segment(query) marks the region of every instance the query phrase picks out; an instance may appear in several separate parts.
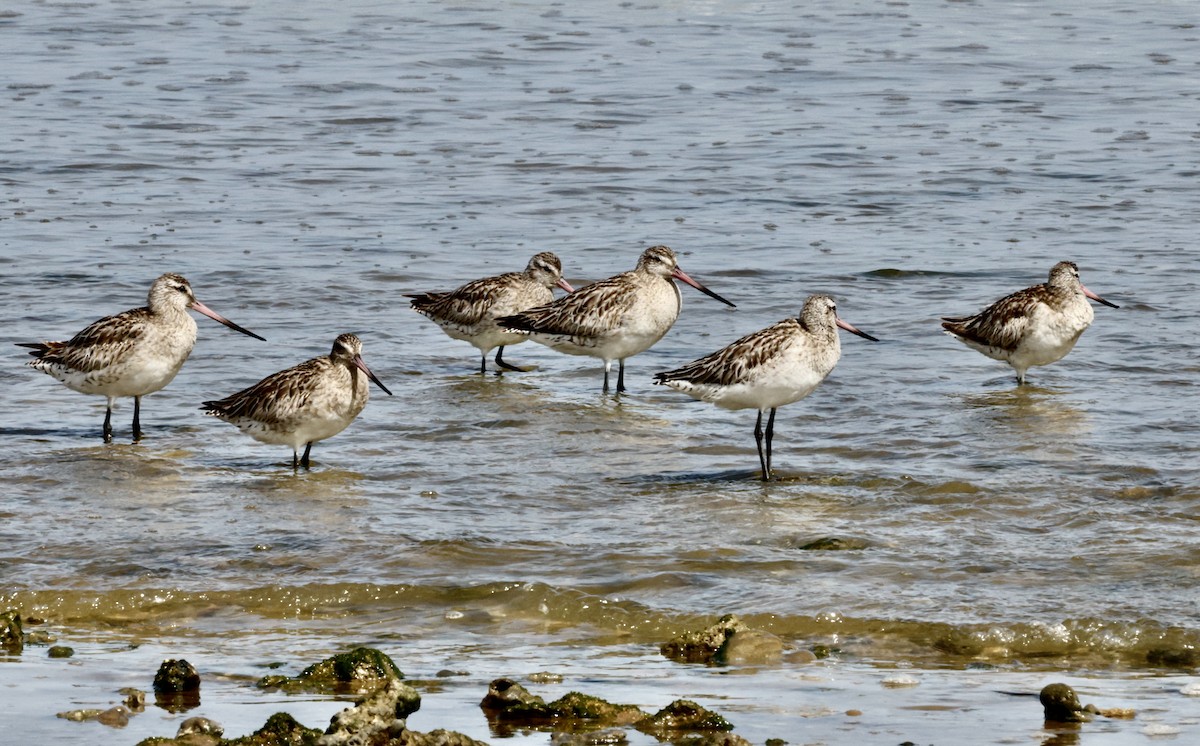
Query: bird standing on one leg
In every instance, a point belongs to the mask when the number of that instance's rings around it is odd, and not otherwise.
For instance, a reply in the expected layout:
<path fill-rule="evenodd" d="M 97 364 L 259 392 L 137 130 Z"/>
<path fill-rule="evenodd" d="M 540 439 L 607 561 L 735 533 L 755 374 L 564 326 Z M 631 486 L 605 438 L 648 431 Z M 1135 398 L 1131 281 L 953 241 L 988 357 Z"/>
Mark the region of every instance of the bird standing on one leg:
<path fill-rule="evenodd" d="M 134 397 L 133 440 L 138 441 L 144 436 L 140 426 L 140 398 L 162 389 L 172 381 L 190 354 L 196 341 L 197 325 L 187 310 L 194 310 L 230 328 L 260 340 L 264 338 L 222 317 L 197 300 L 188 281 L 178 274 L 169 273 L 156 278 L 149 291 L 147 305 L 97 320 L 68 340 L 18 344 L 32 349 L 28 365 L 50 375 L 73 390 L 85 394 L 106 396 L 107 402 L 103 431 L 104 442 L 112 441 L 111 414 L 116 398 Z"/>
<path fill-rule="evenodd" d="M 656 374 L 655 383 L 667 385 L 700 400 L 731 410 L 751 408 L 758 410 L 754 431 L 763 481 L 769 480 L 772 473 L 772 443 L 776 408 L 805 398 L 829 375 L 841 356 L 838 327 L 871 341 L 879 340 L 837 317 L 835 300 L 825 295 L 813 295 L 807 299 L 798 317 L 789 318 L 741 338 L 727 346 L 677 369 Z M 764 412 L 770 412 L 765 431 L 762 426 Z"/>

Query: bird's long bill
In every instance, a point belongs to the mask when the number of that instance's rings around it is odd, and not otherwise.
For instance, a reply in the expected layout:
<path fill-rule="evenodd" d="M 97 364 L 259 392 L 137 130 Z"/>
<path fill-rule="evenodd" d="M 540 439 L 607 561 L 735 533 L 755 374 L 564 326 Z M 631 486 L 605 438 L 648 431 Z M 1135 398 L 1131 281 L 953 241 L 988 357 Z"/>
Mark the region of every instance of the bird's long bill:
<path fill-rule="evenodd" d="M 360 369 L 367 375 L 369 379 L 373 382 L 388 395 L 392 395 L 392 392 L 376 377 L 363 360 L 361 356 L 356 355 L 353 362 Z"/>
<path fill-rule="evenodd" d="M 559 278 L 556 285 L 563 290 L 568 293 L 574 292 L 574 288 L 563 278 Z"/>
<path fill-rule="evenodd" d="M 871 341 L 880 341 L 876 338 L 860 330 L 851 324 L 837 317 L 835 322 L 837 326 L 851 333 Z"/>
<path fill-rule="evenodd" d="M 1102 304 L 1114 308 L 1119 308 L 1119 306 L 1101 297 L 1085 287 L 1081 285 L 1081 289 L 1085 296 Z"/>
<path fill-rule="evenodd" d="M 263 341 L 267 341 L 263 337 L 244 328 L 218 314 L 210 309 L 199 301 L 195 300 L 191 305 L 192 309 L 234 330 Z"/>
<path fill-rule="evenodd" d="M 735 309 L 736 305 L 710 290 L 700 283 L 691 278 L 676 266 L 672 273 L 673 277 L 693 287 L 703 293 Z"/>

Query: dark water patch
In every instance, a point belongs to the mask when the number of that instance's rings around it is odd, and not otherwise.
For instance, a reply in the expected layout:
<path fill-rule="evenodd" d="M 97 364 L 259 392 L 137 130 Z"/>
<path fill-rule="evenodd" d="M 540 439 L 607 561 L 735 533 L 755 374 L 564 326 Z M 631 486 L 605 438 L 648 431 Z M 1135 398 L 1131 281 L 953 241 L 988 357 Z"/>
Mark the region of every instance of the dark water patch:
<path fill-rule="evenodd" d="M 332 124 L 342 126 L 361 126 L 383 124 L 391 124 L 401 121 L 400 119 L 393 117 L 376 116 L 378 117 L 366 117 L 344 118 L 322 120 L 328 124 Z"/>
<path fill-rule="evenodd" d="M 80 163 L 71 163 L 49 169 L 47 173 L 58 173 L 76 171 L 131 171 L 154 170 L 166 167 L 160 164 L 131 162 L 111 163 L 94 163 L 82 162 Z"/>
<path fill-rule="evenodd" d="M 171 131 L 186 133 L 198 133 L 219 131 L 220 127 L 213 125 L 196 123 L 180 122 L 150 122 L 146 123 L 134 124 L 125 125 L 129 128 L 134 129 L 156 130 Z"/>

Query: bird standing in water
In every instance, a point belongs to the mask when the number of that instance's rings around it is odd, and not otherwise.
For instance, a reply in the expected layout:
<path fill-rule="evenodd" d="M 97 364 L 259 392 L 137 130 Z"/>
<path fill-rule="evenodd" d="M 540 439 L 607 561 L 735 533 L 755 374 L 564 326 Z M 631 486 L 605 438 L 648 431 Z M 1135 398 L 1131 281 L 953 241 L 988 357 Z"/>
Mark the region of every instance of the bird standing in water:
<path fill-rule="evenodd" d="M 837 329 L 841 328 L 871 341 L 879 340 L 837 317 L 835 300 L 827 295 L 813 295 L 807 299 L 798 317 L 789 318 L 743 337 L 723 348 L 677 369 L 656 374 L 655 383 L 664 384 L 698 399 L 729 410 L 752 408 L 758 410 L 754 434 L 757 446 L 763 482 L 770 479 L 773 430 L 777 407 L 798 401 L 812 392 L 831 372 L 840 358 L 841 350 Z M 770 412 L 765 433 L 762 428 L 763 412 Z"/>
<path fill-rule="evenodd" d="M 293 451 L 293 468 L 309 468 L 312 444 L 340 433 L 362 412 L 369 398 L 368 379 L 390 396 L 390 391 L 371 371 L 361 356 L 362 342 L 356 335 L 347 333 L 337 336 L 329 355 L 320 356 L 269 376 L 250 387 L 223 399 L 204 402 L 201 408 L 208 414 L 230 423 L 260 442 L 291 446 Z M 304 445 L 303 457 L 299 457 L 299 448 Z"/>
<path fill-rule="evenodd" d="M 677 320 L 681 306 L 681 295 L 674 281 L 678 280 L 731 307 L 736 306 L 687 275 L 679 267 L 675 253 L 667 246 L 655 246 L 643 251 L 635 269 L 583 287 L 551 303 L 499 319 L 499 323 L 506 328 L 527 333 L 536 341 L 566 354 L 592 356 L 603 360 L 605 373 L 603 391 L 609 391 L 609 374 L 613 359 L 619 362 L 617 393 L 624 392 L 625 359 L 648 349 L 660 340 Z"/>
<path fill-rule="evenodd" d="M 32 349 L 28 365 L 50 375 L 71 389 L 84 394 L 106 396 L 107 402 L 103 431 L 104 442 L 112 441 L 111 415 L 115 399 L 122 397 L 134 397 L 132 433 L 135 443 L 144 436 L 140 426 L 140 398 L 162 389 L 172 381 L 190 354 L 196 341 L 197 324 L 187 311 L 194 310 L 234 330 L 263 341 L 262 337 L 219 315 L 197 300 L 188 281 L 178 274 L 168 273 L 156 278 L 149 291 L 147 305 L 97 320 L 68 340 L 17 344 Z"/>
<path fill-rule="evenodd" d="M 1065 357 L 1094 319 L 1094 312 L 1088 298 L 1113 308 L 1120 307 L 1094 293 L 1082 284 L 1077 264 L 1061 260 L 1050 271 L 1048 281 L 1022 290 L 1002 298 L 975 315 L 963 317 L 943 317 L 942 328 L 966 345 L 992 359 L 1006 362 L 1015 370 L 1018 384 L 1024 384 L 1027 368 L 1050 364 Z"/>
<path fill-rule="evenodd" d="M 500 368 L 519 371 L 519 367 L 502 360 L 504 347 L 526 341 L 528 335 L 506 331 L 496 323 L 497 318 L 552 302 L 554 298 L 552 288 L 556 286 L 569 293 L 574 289 L 563 279 L 561 260 L 553 252 L 542 252 L 532 256 L 524 272 L 513 272 L 471 281 L 451 291 L 408 295 L 412 308 L 438 324 L 449 337 L 470 342 L 481 352 L 480 373 L 487 373 L 487 356 L 491 349 L 498 347 L 494 363 Z"/>

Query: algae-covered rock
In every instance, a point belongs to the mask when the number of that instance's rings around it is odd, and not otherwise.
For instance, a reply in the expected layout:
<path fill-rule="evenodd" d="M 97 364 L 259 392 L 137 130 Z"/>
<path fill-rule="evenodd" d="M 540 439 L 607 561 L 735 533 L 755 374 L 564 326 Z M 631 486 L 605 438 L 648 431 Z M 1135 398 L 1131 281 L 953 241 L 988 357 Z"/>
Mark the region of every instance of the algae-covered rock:
<path fill-rule="evenodd" d="M 217 722 L 205 717 L 193 717 L 185 720 L 180 725 L 178 729 L 176 739 L 194 735 L 212 736 L 214 739 L 218 739 L 224 734 L 224 728 Z"/>
<path fill-rule="evenodd" d="M 22 652 L 25 642 L 25 636 L 19 611 L 12 609 L 0 613 L 0 648 L 10 654 L 18 654 Z"/>
<path fill-rule="evenodd" d="M 406 730 L 405 718 L 420 708 L 420 695 L 417 690 L 397 679 L 391 679 L 387 684 L 333 716 L 329 727 L 319 741 L 320 746 L 340 746 L 353 743 L 373 743 L 381 737 L 385 740 Z"/>
<path fill-rule="evenodd" d="M 1062 683 L 1053 683 L 1044 687 L 1039 694 L 1039 699 L 1044 709 L 1044 720 L 1052 722 L 1083 722 L 1091 719 L 1091 715 L 1081 704 L 1075 692 L 1069 685 Z"/>
<path fill-rule="evenodd" d="M 549 716 L 545 701 L 540 697 L 531 693 L 523 686 L 514 680 L 506 678 L 499 678 L 491 682 L 487 693 L 481 703 L 482 709 L 515 719 L 529 719 Z"/>
<path fill-rule="evenodd" d="M 703 630 L 686 632 L 659 647 L 661 654 L 670 659 L 689 663 L 705 663 L 712 662 L 728 637 L 738 632 L 750 629 L 734 615 L 730 614 L 721 617 L 715 624 Z"/>
<path fill-rule="evenodd" d="M 381 651 L 371 648 L 359 647 L 347 653 L 337 654 L 302 671 L 297 678 L 313 681 L 324 680 L 328 681 L 351 682 L 396 679 L 404 679 L 403 674 L 391 658 Z"/>
<path fill-rule="evenodd" d="M 260 729 L 254 733 L 240 738 L 222 741 L 222 746 L 317 746 L 317 742 L 322 734 L 320 730 L 306 727 L 300 724 L 288 713 L 281 712 L 272 715 Z"/>
<path fill-rule="evenodd" d="M 481 705 L 490 723 L 521 727 L 552 727 L 557 730 L 572 731 L 631 724 L 645 718 L 646 714 L 636 706 L 610 703 L 600 698 L 578 692 L 571 692 L 547 704 L 542 698 L 531 693 L 520 684 L 510 679 L 502 678 L 493 681 Z"/>
<path fill-rule="evenodd" d="M 157 693 L 178 693 L 194 691 L 200 689 L 200 677 L 196 669 L 187 661 L 183 659 L 168 659 L 161 664 L 155 676 L 153 683 L 153 690 Z"/>
<path fill-rule="evenodd" d="M 670 740 L 672 731 L 732 731 L 733 725 L 722 716 L 701 706 L 691 700 L 676 700 L 654 714 L 636 723 L 634 727 L 643 732 Z"/>
<path fill-rule="evenodd" d="M 200 705 L 200 676 L 194 667 L 184 659 L 168 659 L 161 664 L 154 678 L 153 687 L 155 694 L 155 705 L 169 712 L 178 713 L 193 709 Z"/>
<path fill-rule="evenodd" d="M 779 663 L 783 652 L 783 643 L 777 636 L 750 628 L 733 614 L 723 616 L 713 625 L 703 630 L 687 632 L 660 646 L 660 653 L 670 659 L 687 663 L 708 663 L 746 665 L 759 665 Z"/>
<path fill-rule="evenodd" d="M 628 738 L 624 730 L 614 728 L 580 733 L 572 733 L 556 732 L 551 735 L 551 746 L 625 746 L 628 742 Z"/>
<path fill-rule="evenodd" d="M 644 718 L 646 713 L 634 705 L 614 704 L 597 697 L 572 691 L 560 698 L 549 703 L 547 707 L 556 719 L 569 719 L 600 722 L 610 725 L 628 725 Z"/>
<path fill-rule="evenodd" d="M 50 647 L 47 652 L 48 657 L 53 658 L 69 658 L 73 656 L 75 652 L 74 649 L 68 646 L 55 645 Z"/>
<path fill-rule="evenodd" d="M 257 687 L 267 689 L 283 689 L 287 691 L 324 691 L 360 693 L 373 690 L 394 679 L 403 679 L 403 673 L 388 655 L 378 650 L 364 647 L 359 647 L 346 653 L 337 654 L 318 663 L 309 666 L 295 677 L 272 674 L 259 679 Z"/>

